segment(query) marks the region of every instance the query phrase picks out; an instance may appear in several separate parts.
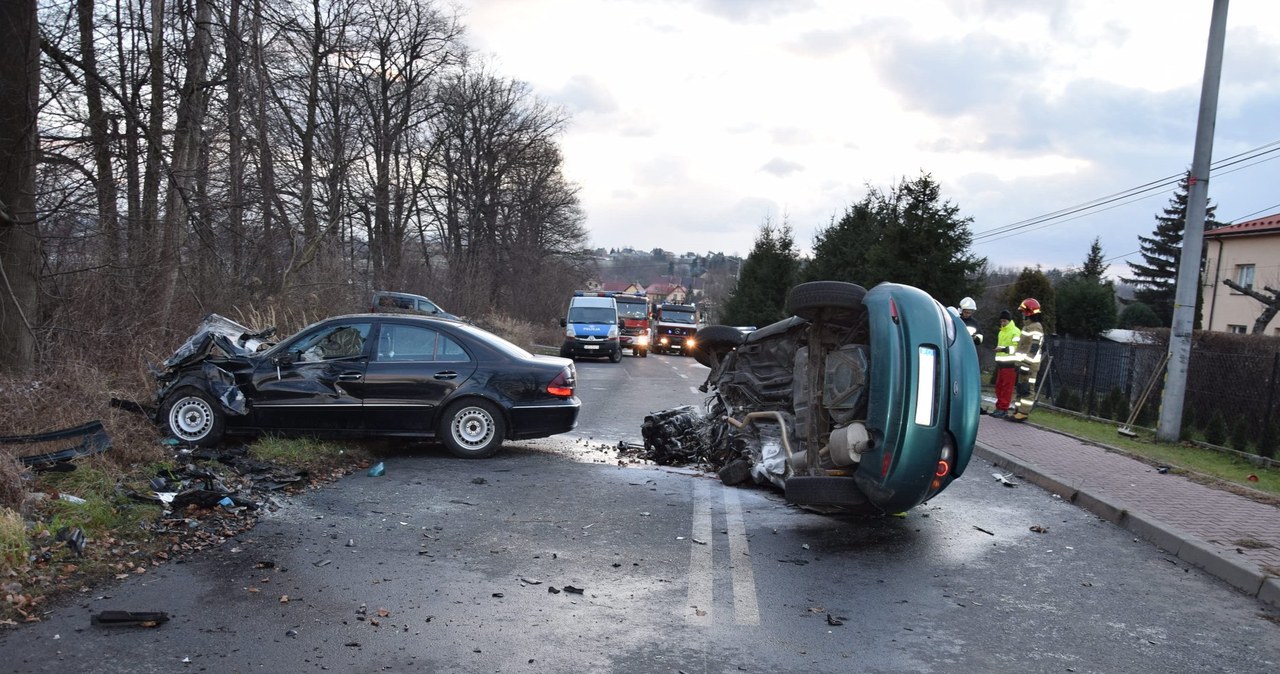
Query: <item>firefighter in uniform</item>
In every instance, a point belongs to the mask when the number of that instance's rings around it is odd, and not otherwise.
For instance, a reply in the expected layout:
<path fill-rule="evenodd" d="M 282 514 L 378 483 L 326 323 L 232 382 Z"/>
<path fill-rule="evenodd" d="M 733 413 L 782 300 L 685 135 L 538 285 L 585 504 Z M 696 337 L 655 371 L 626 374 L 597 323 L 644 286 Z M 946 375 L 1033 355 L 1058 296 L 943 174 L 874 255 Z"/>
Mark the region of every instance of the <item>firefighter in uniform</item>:
<path fill-rule="evenodd" d="M 976 302 L 970 297 L 965 297 L 960 301 L 959 308 L 959 314 L 966 327 L 971 338 L 976 346 L 981 344 L 983 340 L 983 336 L 980 331 L 978 323 L 974 317 L 977 307 Z"/>
<path fill-rule="evenodd" d="M 999 317 L 1000 329 L 997 335 L 997 345 L 995 351 L 996 374 L 995 385 L 996 401 L 995 410 L 992 414 L 993 418 L 1007 418 L 1013 398 L 1018 376 L 1016 352 L 1022 331 L 1013 323 L 1011 311 L 1002 310 Z"/>
<path fill-rule="evenodd" d="M 1033 298 L 1027 298 L 1020 304 L 1019 309 L 1025 317 L 1015 354 L 1018 368 L 1018 394 L 1019 398 L 1014 406 L 1014 414 L 1006 418 L 1019 422 L 1026 420 L 1035 402 L 1035 394 L 1038 387 L 1037 380 L 1043 354 L 1044 331 L 1040 303 Z"/>

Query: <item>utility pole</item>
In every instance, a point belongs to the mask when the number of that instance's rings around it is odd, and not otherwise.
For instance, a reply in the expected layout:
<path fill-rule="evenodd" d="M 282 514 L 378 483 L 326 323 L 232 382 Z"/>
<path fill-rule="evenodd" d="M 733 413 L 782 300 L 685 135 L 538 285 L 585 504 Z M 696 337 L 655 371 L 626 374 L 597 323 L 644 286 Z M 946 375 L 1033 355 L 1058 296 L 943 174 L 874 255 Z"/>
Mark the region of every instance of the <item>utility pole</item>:
<path fill-rule="evenodd" d="M 1228 0 L 1214 0 L 1211 21 L 1192 165 L 1189 180 L 1188 203 L 1176 284 L 1175 300 L 1168 353 L 1168 369 L 1156 437 L 1163 442 L 1177 442 L 1180 436 L 1196 301 L 1199 291 L 1200 269 L 1213 139 L 1224 47 Z"/>

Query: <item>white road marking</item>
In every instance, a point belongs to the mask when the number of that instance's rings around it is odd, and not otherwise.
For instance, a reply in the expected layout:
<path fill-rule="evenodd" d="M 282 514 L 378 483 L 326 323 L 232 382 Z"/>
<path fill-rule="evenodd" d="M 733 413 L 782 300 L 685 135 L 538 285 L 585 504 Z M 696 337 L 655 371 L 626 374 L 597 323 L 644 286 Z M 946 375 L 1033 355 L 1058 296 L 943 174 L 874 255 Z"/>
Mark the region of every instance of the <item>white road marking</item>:
<path fill-rule="evenodd" d="M 694 486 L 692 537 L 707 544 L 700 544 L 690 541 L 690 564 L 688 576 L 688 586 L 686 623 L 692 625 L 710 625 L 712 621 L 713 579 L 712 554 L 713 549 L 711 533 L 712 521 L 709 492 L 709 485 L 706 480 L 695 479 Z"/>
<path fill-rule="evenodd" d="M 742 510 L 736 488 L 726 488 L 724 492 L 729 548 L 730 567 L 734 605 L 735 623 L 739 625 L 758 625 L 760 621 L 756 587 L 754 583 L 752 563 Z"/>
<path fill-rule="evenodd" d="M 687 379 L 688 377 L 688 375 L 682 373 L 678 373 L 678 376 L 682 378 Z"/>

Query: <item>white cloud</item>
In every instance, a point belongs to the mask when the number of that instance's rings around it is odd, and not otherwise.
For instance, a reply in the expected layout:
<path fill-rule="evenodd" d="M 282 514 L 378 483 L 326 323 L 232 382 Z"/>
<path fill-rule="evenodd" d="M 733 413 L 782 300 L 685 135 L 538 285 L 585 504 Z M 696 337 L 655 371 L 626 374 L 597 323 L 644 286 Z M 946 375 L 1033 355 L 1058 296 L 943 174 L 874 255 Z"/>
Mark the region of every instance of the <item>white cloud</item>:
<path fill-rule="evenodd" d="M 913 0 L 896 3 L 768 0 L 463 0 L 471 46 L 492 56 L 498 73 L 529 82 L 537 94 L 567 109 L 574 118 L 563 139 L 568 177 L 579 184 L 593 244 L 747 253 L 763 220 L 789 221 L 801 246 L 866 191 L 924 171 L 932 173 L 979 233 L 1080 203 L 1185 170 L 1190 165 L 1211 3 L 1086 0 L 1026 3 L 1019 0 Z M 1274 113 L 1280 100 L 1280 4 L 1252 1 L 1231 6 L 1215 152 L 1219 158 L 1279 139 Z M 1109 257 L 1137 250 L 1137 235 L 1149 235 L 1171 193 L 1161 194 L 1025 235 L 981 243 L 974 251 L 1001 265 L 1070 266 L 1083 260 L 1095 235 Z M 1216 178 L 1209 191 L 1221 218 L 1231 219 L 1274 204 L 1280 162 L 1268 162 Z"/>

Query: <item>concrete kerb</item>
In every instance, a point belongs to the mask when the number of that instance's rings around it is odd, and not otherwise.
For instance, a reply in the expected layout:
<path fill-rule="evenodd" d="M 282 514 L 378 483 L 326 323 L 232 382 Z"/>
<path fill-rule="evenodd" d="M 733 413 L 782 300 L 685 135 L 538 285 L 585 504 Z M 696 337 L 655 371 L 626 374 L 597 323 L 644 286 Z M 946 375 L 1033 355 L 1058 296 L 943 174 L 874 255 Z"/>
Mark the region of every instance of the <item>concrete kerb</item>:
<path fill-rule="evenodd" d="M 1280 606 L 1280 579 L 1268 576 L 1253 564 L 1233 560 L 1211 544 L 1146 514 L 1138 512 L 1114 498 L 1106 499 L 1074 487 L 1064 480 L 981 442 L 975 444 L 976 453 L 996 466 L 1012 470 L 1025 480 L 1130 531 L 1139 537 L 1218 578 L 1247 594 L 1274 606 Z"/>

